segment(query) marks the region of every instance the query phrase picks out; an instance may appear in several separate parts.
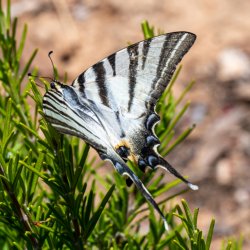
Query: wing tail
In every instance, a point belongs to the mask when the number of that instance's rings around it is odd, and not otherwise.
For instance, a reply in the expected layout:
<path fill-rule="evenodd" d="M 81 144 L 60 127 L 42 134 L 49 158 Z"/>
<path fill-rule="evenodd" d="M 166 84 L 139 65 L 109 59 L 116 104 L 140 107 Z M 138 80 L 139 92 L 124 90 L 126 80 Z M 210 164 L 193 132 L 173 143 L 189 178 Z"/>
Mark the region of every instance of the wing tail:
<path fill-rule="evenodd" d="M 133 182 L 142 194 L 146 199 L 153 207 L 158 213 L 161 217 L 163 221 L 165 229 L 169 231 L 169 227 L 165 217 L 152 196 L 150 193 L 141 181 L 134 173 L 123 161 L 115 152 L 114 154 L 110 155 L 103 155 L 100 157 L 104 160 L 110 160 L 119 174 L 128 176 Z"/>
<path fill-rule="evenodd" d="M 198 186 L 193 184 L 190 182 L 185 178 L 174 168 L 164 159 L 160 157 L 159 158 L 159 163 L 158 167 L 160 167 L 165 170 L 169 172 L 173 175 L 181 180 L 188 185 L 189 188 L 193 190 L 198 190 L 199 188 Z"/>

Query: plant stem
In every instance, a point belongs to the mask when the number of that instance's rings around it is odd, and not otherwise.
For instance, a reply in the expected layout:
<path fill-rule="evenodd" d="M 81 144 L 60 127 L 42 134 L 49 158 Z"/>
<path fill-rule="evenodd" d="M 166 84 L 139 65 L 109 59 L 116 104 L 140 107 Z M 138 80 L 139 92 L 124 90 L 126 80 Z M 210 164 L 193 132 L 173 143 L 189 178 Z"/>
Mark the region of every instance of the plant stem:
<path fill-rule="evenodd" d="M 31 226 L 29 222 L 29 218 L 20 205 L 17 199 L 8 182 L 3 178 L 2 177 L 2 181 L 3 185 L 11 200 L 15 209 L 16 215 L 20 220 L 25 230 L 25 232 L 30 232 L 30 233 L 26 235 L 28 236 L 32 244 L 34 249 L 40 249 L 37 239 L 34 237 L 33 236 L 34 233 Z M 6 176 L 3 168 L 1 164 L 0 165 L 0 175 L 5 176 Z"/>

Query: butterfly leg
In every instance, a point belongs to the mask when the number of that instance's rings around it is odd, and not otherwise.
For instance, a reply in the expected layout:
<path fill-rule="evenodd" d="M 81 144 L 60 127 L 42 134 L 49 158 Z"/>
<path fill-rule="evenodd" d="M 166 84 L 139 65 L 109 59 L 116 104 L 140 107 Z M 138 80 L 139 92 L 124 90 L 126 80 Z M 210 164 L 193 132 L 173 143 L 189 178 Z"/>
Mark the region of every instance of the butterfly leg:
<path fill-rule="evenodd" d="M 154 208 L 159 214 L 163 220 L 166 231 L 167 230 L 169 229 L 167 222 L 163 214 L 159 208 L 157 204 L 152 196 L 144 185 L 141 181 L 134 173 L 122 160 L 118 155 L 107 156 L 106 154 L 105 156 L 101 155 L 102 159 L 103 159 L 111 161 L 115 168 L 118 172 L 119 174 L 128 176 L 133 182 L 142 194 L 147 200 Z"/>

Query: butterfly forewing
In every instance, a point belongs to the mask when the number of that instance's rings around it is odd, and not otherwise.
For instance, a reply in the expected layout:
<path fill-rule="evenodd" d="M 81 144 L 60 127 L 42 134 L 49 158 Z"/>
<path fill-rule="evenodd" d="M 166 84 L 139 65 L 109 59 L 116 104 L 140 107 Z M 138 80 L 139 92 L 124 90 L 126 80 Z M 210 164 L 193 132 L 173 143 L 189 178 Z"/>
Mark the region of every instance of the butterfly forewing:
<path fill-rule="evenodd" d="M 176 66 L 195 41 L 196 35 L 186 32 L 175 32 L 162 35 L 134 44 L 115 53 L 106 58 L 89 68 L 73 81 L 72 86 L 80 91 L 81 95 L 99 105 L 100 109 L 105 106 L 116 112 L 119 124 L 122 131 L 125 131 L 125 136 L 133 147 L 136 154 L 141 154 L 142 150 L 147 151 L 144 146 L 152 148 L 159 142 L 154 135 L 152 129 L 159 118 L 154 112 L 155 104 L 165 89 L 171 78 L 176 68 Z M 151 142 L 145 146 L 147 136 Z"/>
<path fill-rule="evenodd" d="M 117 52 L 104 59 L 88 69 L 73 81 L 73 86 L 79 89 L 87 98 L 96 102 L 100 102 L 109 107 L 123 111 L 124 116 L 127 112 L 130 117 L 138 117 L 148 109 L 148 107 L 153 108 L 156 102 L 163 92 L 172 76 L 176 66 L 195 41 L 195 35 L 187 32 L 174 32 L 139 42 Z"/>

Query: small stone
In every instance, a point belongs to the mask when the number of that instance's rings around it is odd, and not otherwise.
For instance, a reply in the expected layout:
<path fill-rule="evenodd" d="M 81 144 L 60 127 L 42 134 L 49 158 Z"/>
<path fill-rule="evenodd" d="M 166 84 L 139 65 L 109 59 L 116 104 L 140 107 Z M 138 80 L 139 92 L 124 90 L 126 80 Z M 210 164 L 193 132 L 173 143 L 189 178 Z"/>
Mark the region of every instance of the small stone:
<path fill-rule="evenodd" d="M 238 188 L 234 193 L 234 199 L 240 204 L 244 204 L 242 205 L 248 204 L 249 207 L 249 202 L 250 196 L 247 190 L 246 190 L 242 188 Z"/>
<path fill-rule="evenodd" d="M 193 105 L 192 110 L 191 116 L 192 120 L 193 123 L 198 124 L 202 122 L 205 117 L 207 113 L 207 106 L 203 105 L 205 104 L 200 103 L 200 104 Z"/>
<path fill-rule="evenodd" d="M 218 66 L 219 71 L 218 72 L 218 78 L 222 81 L 238 81 L 242 79 L 249 79 L 250 75 L 250 70 L 249 72 L 250 64 L 250 60 L 248 56 L 241 50 L 237 48 L 226 48 L 219 54 L 218 59 Z"/>
<path fill-rule="evenodd" d="M 231 166 L 230 160 L 226 159 L 222 159 L 217 163 L 216 170 L 216 178 L 219 184 L 226 185 L 230 183 L 232 181 Z"/>

